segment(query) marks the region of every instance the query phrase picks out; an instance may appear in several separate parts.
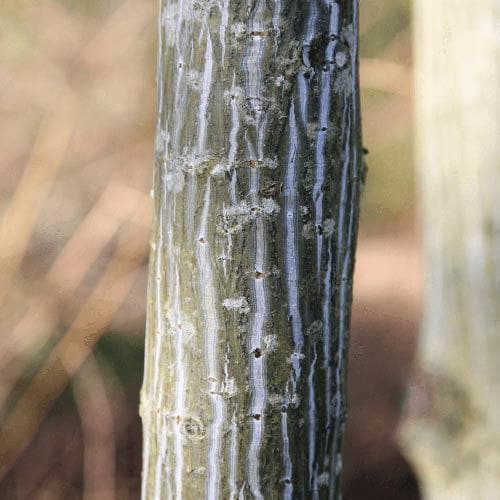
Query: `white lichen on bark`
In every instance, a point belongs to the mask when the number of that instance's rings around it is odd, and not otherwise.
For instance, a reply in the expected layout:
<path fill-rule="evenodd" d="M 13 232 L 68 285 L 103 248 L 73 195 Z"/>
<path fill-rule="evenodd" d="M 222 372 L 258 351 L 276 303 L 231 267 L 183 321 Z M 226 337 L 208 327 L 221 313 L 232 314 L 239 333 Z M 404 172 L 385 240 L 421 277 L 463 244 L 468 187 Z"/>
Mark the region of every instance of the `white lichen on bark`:
<path fill-rule="evenodd" d="M 155 180 L 155 218 L 151 257 L 144 387 L 140 404 L 144 427 L 143 498 L 339 498 L 340 445 L 345 421 L 345 366 L 361 170 L 357 67 L 357 0 L 314 0 L 309 3 L 255 0 L 163 0 L 161 4 L 158 73 L 159 90 Z M 304 227 L 310 227 L 311 238 L 304 238 Z"/>

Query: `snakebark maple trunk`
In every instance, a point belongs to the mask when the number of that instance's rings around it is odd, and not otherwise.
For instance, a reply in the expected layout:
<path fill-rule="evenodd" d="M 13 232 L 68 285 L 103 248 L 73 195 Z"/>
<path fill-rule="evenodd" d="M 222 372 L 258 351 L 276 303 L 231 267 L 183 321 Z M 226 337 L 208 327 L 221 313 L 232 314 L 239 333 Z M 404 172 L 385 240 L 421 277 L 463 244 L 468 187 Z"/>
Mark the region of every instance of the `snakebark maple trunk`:
<path fill-rule="evenodd" d="M 165 0 L 161 1 L 158 73 L 159 94 L 154 193 L 155 211 L 150 270 L 145 367 L 141 406 L 144 431 L 142 497 L 146 499 L 291 498 L 338 498 L 342 436 L 345 423 L 345 373 L 354 259 L 362 169 L 357 56 L 358 0 L 267 1 L 261 0 Z"/>
<path fill-rule="evenodd" d="M 497 497 L 500 486 L 500 191 L 500 3 L 496 0 L 465 2 L 461 0 L 417 0 L 415 9 L 416 99 L 418 140 L 417 147 L 422 196 L 426 270 L 425 309 L 420 356 L 424 384 L 412 418 L 406 426 L 405 439 L 420 474 L 426 499 L 488 499 Z"/>

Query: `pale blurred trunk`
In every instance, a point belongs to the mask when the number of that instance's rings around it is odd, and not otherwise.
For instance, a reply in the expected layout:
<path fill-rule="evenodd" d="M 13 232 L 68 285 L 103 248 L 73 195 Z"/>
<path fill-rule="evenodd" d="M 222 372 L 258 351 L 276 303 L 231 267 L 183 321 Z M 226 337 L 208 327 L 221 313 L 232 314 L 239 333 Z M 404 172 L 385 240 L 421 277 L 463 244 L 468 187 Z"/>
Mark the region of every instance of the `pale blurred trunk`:
<path fill-rule="evenodd" d="M 404 435 L 422 480 L 426 499 L 499 499 L 500 483 L 500 2 L 496 0 L 417 0 L 415 8 L 415 56 L 418 167 L 421 184 L 426 261 L 425 308 L 420 356 L 422 371 L 422 386 L 414 395 L 413 414 Z"/>
<path fill-rule="evenodd" d="M 159 96 L 154 197 L 155 216 L 150 269 L 145 369 L 141 406 L 144 429 L 143 499 L 338 498 L 341 466 L 341 443 L 345 420 L 345 368 L 361 175 L 359 102 L 357 68 L 357 0 L 221 1 L 163 0 L 160 13 Z"/>

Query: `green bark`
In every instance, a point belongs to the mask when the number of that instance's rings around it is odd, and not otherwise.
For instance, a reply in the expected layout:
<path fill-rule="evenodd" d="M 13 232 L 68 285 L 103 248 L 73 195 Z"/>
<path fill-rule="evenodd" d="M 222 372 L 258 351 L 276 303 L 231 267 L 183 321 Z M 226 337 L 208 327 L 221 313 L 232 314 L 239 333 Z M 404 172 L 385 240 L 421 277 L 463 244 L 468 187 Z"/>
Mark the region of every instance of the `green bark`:
<path fill-rule="evenodd" d="M 163 0 L 160 13 L 159 90 L 154 198 L 155 215 L 151 257 L 144 384 L 141 404 L 144 432 L 143 498 L 339 498 L 342 435 L 345 423 L 345 370 L 362 165 L 359 110 L 357 36 L 357 1 L 222 1 Z"/>

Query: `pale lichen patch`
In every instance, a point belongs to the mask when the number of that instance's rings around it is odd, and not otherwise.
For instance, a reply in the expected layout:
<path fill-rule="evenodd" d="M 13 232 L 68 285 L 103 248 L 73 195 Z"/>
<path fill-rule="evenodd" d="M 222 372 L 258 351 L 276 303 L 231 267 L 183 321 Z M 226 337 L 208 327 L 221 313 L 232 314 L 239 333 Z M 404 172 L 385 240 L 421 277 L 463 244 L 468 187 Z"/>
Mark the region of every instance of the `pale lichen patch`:
<path fill-rule="evenodd" d="M 243 90 L 241 87 L 237 86 L 232 86 L 230 90 L 228 90 L 224 91 L 224 99 L 225 103 L 230 105 L 234 103 L 234 102 L 238 103 L 241 101 L 243 94 Z"/>
<path fill-rule="evenodd" d="M 341 453 L 337 453 L 335 457 L 335 471 L 336 475 L 339 475 L 342 470 L 343 462 L 343 461 Z"/>
<path fill-rule="evenodd" d="M 222 394 L 229 398 L 234 397 L 237 393 L 237 387 L 235 379 L 232 377 L 227 377 L 224 381 L 222 385 Z"/>
<path fill-rule="evenodd" d="M 197 156 L 199 155 L 186 155 L 177 159 L 182 170 L 188 173 L 195 174 L 203 174 L 212 168 L 218 163 L 219 157 L 215 155 Z"/>
<path fill-rule="evenodd" d="M 329 484 L 329 473 L 327 472 L 323 472 L 318 476 L 317 481 L 318 486 L 328 486 Z"/>
<path fill-rule="evenodd" d="M 210 14 L 211 10 L 218 7 L 218 0 L 192 0 L 192 9 L 196 12 L 195 16 L 199 16 L 199 13 L 202 13 L 204 17 Z"/>
<path fill-rule="evenodd" d="M 280 206 L 271 198 L 263 198 L 261 204 L 262 211 L 267 215 L 272 215 L 278 213 L 280 210 Z"/>
<path fill-rule="evenodd" d="M 187 85 L 195 89 L 199 89 L 202 78 L 201 72 L 194 69 L 190 69 L 186 75 Z"/>
<path fill-rule="evenodd" d="M 184 188 L 185 180 L 183 172 L 179 170 L 174 170 L 172 169 L 165 172 L 165 185 L 166 191 L 171 193 L 176 194 L 180 193 Z"/>
<path fill-rule="evenodd" d="M 190 474 L 201 475 L 206 475 L 206 468 L 204 467 L 197 467 L 195 468 L 191 469 L 187 472 Z"/>
<path fill-rule="evenodd" d="M 281 407 L 283 404 L 285 399 L 282 395 L 275 393 L 270 393 L 268 396 L 268 401 L 271 406 L 277 407 Z"/>
<path fill-rule="evenodd" d="M 323 229 L 323 233 L 325 237 L 328 237 L 332 235 L 334 231 L 335 226 L 335 222 L 332 218 L 328 218 L 323 221 L 323 226 L 322 224 Z"/>
<path fill-rule="evenodd" d="M 335 63 L 339 68 L 343 68 L 346 64 L 348 60 L 348 55 L 343 51 L 340 51 L 340 50 L 336 52 L 335 57 Z"/>
<path fill-rule="evenodd" d="M 155 145 L 158 157 L 162 157 L 164 155 L 167 148 L 168 141 L 168 137 L 169 137 L 166 131 L 162 128 L 158 128 L 156 134 L 155 141 Z"/>
<path fill-rule="evenodd" d="M 247 299 L 243 296 L 239 297 L 231 298 L 226 298 L 223 302 L 223 307 L 229 310 L 236 310 L 242 314 L 249 314 L 250 310 Z"/>
<path fill-rule="evenodd" d="M 263 339 L 265 351 L 268 353 L 275 351 L 278 347 L 278 339 L 277 335 L 271 334 L 270 335 L 266 335 Z"/>
<path fill-rule="evenodd" d="M 231 27 L 231 33 L 233 37 L 237 40 L 239 40 L 243 38 L 246 33 L 247 29 L 246 25 L 243 23 L 239 22 L 237 23 L 233 23 Z"/>
<path fill-rule="evenodd" d="M 230 166 L 226 163 L 222 162 L 218 162 L 212 169 L 210 172 L 210 175 L 215 177 L 224 175 L 224 174 L 230 170 Z"/>
<path fill-rule="evenodd" d="M 275 85 L 276 87 L 280 87 L 284 85 L 285 79 L 283 75 L 279 75 L 276 79 L 275 77 Z"/>
<path fill-rule="evenodd" d="M 251 168 L 268 168 L 272 170 L 276 169 L 278 166 L 276 159 L 270 158 L 264 158 L 260 159 L 255 159 L 245 160 L 241 162 L 241 166 Z"/>
<path fill-rule="evenodd" d="M 304 224 L 302 228 L 302 237 L 306 240 L 310 240 L 314 239 L 315 235 L 315 228 L 313 223 L 311 222 L 307 222 L 309 223 Z"/>
<path fill-rule="evenodd" d="M 250 205 L 245 201 L 243 200 L 236 204 L 222 207 L 222 227 L 217 228 L 223 233 L 233 234 L 242 230 L 244 225 L 248 224 L 257 217 L 269 217 L 274 215 L 280 211 L 280 206 L 271 198 L 261 198 L 258 205 Z"/>
<path fill-rule="evenodd" d="M 318 127 L 319 126 L 317 122 L 311 122 L 307 124 L 306 133 L 307 137 L 311 140 L 315 139 L 317 133 Z"/>
<path fill-rule="evenodd" d="M 290 405 L 293 408 L 297 408 L 300 404 L 301 399 L 297 393 L 294 393 L 291 398 Z"/>

